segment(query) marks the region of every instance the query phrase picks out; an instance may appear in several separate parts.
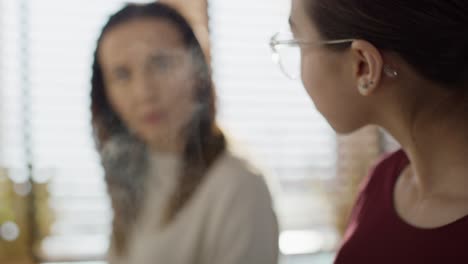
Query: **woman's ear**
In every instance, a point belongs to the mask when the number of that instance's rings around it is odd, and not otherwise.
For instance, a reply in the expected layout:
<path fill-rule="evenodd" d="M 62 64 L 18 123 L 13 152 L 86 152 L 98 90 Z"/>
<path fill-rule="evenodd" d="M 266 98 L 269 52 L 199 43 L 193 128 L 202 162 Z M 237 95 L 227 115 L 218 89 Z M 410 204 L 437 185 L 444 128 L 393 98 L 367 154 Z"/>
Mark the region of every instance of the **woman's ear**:
<path fill-rule="evenodd" d="M 372 44 L 364 40 L 354 40 L 351 46 L 351 50 L 353 61 L 354 74 L 355 86 L 360 94 L 364 96 L 368 96 L 375 92 L 377 89 L 381 80 L 383 69 L 383 59 L 382 55 L 378 49 Z"/>

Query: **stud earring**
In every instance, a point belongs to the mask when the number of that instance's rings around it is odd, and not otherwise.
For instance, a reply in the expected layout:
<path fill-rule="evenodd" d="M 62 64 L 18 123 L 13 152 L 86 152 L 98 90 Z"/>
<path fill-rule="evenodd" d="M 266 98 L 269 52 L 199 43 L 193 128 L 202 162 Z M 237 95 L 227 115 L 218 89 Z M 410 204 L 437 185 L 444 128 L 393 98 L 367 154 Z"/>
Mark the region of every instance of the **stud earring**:
<path fill-rule="evenodd" d="M 374 85 L 374 82 L 372 81 L 368 82 L 365 82 L 361 83 L 358 87 L 358 91 L 359 89 L 360 94 L 365 96 L 368 95 L 370 86 Z"/>
<path fill-rule="evenodd" d="M 385 65 L 383 71 L 384 69 L 384 72 L 388 77 L 393 78 L 394 78 L 398 77 L 399 74 L 397 70 L 394 69 L 387 65 Z"/>

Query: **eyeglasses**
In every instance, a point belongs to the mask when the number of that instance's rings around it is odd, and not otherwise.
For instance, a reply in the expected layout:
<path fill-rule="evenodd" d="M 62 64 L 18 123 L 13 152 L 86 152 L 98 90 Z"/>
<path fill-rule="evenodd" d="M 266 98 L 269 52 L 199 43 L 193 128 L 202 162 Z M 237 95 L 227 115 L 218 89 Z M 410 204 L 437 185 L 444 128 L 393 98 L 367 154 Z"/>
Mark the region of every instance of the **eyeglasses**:
<path fill-rule="evenodd" d="M 313 45 L 317 46 L 332 45 L 350 43 L 354 41 L 354 39 L 342 39 L 338 40 L 318 41 L 311 42 L 298 39 L 295 39 L 292 34 L 292 33 L 280 32 L 272 36 L 269 43 L 272 51 L 272 58 L 274 62 L 278 64 L 282 72 L 289 78 L 293 80 L 298 79 L 300 75 L 301 71 L 301 57 L 300 46 L 309 46 Z"/>

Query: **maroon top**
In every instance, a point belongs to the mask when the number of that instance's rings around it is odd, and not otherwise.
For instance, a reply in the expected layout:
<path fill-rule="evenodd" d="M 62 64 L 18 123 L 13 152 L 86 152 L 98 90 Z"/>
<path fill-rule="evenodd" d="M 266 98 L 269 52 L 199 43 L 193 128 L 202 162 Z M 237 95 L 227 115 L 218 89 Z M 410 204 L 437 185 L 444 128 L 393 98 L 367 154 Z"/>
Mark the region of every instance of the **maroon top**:
<path fill-rule="evenodd" d="M 395 184 L 402 170 L 410 163 L 404 151 L 400 150 L 383 159 L 376 167 L 365 182 L 352 213 L 349 225 L 345 234 L 344 240 L 334 264 L 381 264 L 422 263 L 426 264 L 457 263 L 468 263 L 468 215 L 450 224 L 435 229 L 424 229 L 415 227 L 402 220 L 396 212 L 393 201 L 393 195 Z"/>

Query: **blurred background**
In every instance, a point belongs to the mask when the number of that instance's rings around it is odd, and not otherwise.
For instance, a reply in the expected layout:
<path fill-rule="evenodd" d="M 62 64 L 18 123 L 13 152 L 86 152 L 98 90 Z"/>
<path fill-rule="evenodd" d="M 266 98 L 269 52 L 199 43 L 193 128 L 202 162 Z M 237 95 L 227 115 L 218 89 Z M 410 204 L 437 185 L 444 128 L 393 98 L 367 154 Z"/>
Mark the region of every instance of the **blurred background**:
<path fill-rule="evenodd" d="M 93 143 L 90 122 L 89 103 L 91 63 L 98 35 L 108 16 L 129 1 L 119 0 L 0 0 L 0 262 L 11 264 L 58 262 L 102 263 L 107 246 L 112 215 L 103 178 L 103 172 Z M 320 263 L 332 263 L 335 250 L 339 243 L 359 181 L 366 174 L 369 167 L 382 153 L 397 148 L 396 144 L 379 129 L 371 127 L 347 137 L 337 137 L 317 111 L 299 82 L 288 80 L 271 60 L 269 38 L 278 31 L 286 30 L 290 0 L 179 0 L 171 0 L 192 22 L 211 59 L 214 79 L 219 99 L 219 122 L 228 134 L 239 144 L 246 147 L 252 156 L 268 173 L 268 177 L 281 227 L 279 242 L 283 264 Z"/>

